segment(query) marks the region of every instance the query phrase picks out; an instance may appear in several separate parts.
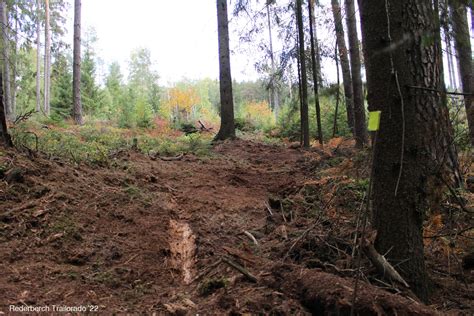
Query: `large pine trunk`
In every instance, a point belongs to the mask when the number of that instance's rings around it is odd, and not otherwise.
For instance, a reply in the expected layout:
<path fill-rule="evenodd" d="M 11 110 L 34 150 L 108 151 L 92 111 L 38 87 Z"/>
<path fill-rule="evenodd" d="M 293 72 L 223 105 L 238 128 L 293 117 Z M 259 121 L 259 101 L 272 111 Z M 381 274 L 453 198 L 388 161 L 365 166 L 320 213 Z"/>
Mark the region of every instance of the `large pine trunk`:
<path fill-rule="evenodd" d="M 0 73 L 0 145 L 3 145 L 7 147 L 12 147 L 13 145 L 9 134 L 8 133 L 7 123 L 5 113 L 5 108 L 3 98 L 3 76 L 1 72 Z"/>
<path fill-rule="evenodd" d="M 455 48 L 457 52 L 462 88 L 464 93 L 470 94 L 474 93 L 473 63 L 472 54 L 466 5 L 461 0 L 449 0 L 455 44 Z M 469 135 L 472 145 L 474 145 L 474 103 L 473 105 L 474 98 L 471 94 L 464 97 L 469 129 Z"/>
<path fill-rule="evenodd" d="M 338 0 L 331 0 L 332 5 L 332 9 L 334 20 L 335 25 L 336 39 L 340 60 L 342 72 L 344 91 L 346 108 L 347 116 L 348 126 L 352 133 L 355 137 L 354 126 L 354 117 L 353 94 L 352 82 L 350 66 L 347 48 L 345 40 L 345 35 L 342 20 L 341 8 Z"/>
<path fill-rule="evenodd" d="M 75 123 L 79 125 L 83 124 L 82 110 L 81 97 L 81 91 L 80 87 L 81 83 L 81 0 L 75 0 L 74 19 L 74 37 L 73 60 L 73 114 Z"/>
<path fill-rule="evenodd" d="M 45 115 L 50 116 L 50 87 L 51 77 L 50 73 L 51 67 L 51 38 L 50 21 L 50 17 L 49 0 L 45 0 L 45 45 L 44 68 L 44 111 Z"/>
<path fill-rule="evenodd" d="M 308 104 L 308 96 L 307 77 L 306 66 L 304 33 L 302 11 L 302 0 L 296 0 L 297 28 L 298 26 L 299 52 L 300 63 L 301 79 L 301 113 L 302 143 L 305 148 L 310 147 L 309 132 Z"/>
<path fill-rule="evenodd" d="M 376 245 L 378 252 L 386 254 L 391 262 L 408 282 L 420 299 L 427 301 L 430 290 L 424 259 L 422 230 L 423 218 L 426 213 L 439 172 L 449 159 L 445 159 L 446 152 L 450 151 L 453 136 L 450 134 L 448 113 L 442 95 L 425 89 L 439 90 L 442 85 L 441 70 L 442 57 L 436 41 L 426 41 L 427 33 L 436 36 L 436 25 L 431 0 L 389 0 L 387 9 L 384 1 L 359 0 L 367 75 L 369 110 L 382 110 L 382 117 L 375 147 L 373 190 L 373 224 L 377 232 Z M 423 89 L 408 88 L 417 86 Z"/>
<path fill-rule="evenodd" d="M 11 98 L 11 87 L 10 64 L 11 63 L 9 51 L 10 47 L 9 40 L 7 34 L 9 34 L 8 28 L 7 11 L 6 1 L 2 0 L 0 3 L 0 11 L 2 44 L 2 56 L 3 66 L 4 82 L 3 80 L 4 93 L 3 97 L 5 108 L 5 112 L 7 119 L 12 120 L 14 115 L 12 107 Z"/>
<path fill-rule="evenodd" d="M 354 125 L 356 144 L 357 148 L 362 148 L 367 142 L 367 136 L 366 119 L 364 101 L 361 72 L 361 64 L 359 42 L 357 32 L 357 24 L 354 0 L 345 0 L 347 29 L 348 31 L 349 47 L 351 70 L 353 91 L 354 109 Z"/>
<path fill-rule="evenodd" d="M 218 30 L 219 54 L 220 85 L 221 117 L 221 124 L 219 132 L 215 137 L 215 140 L 222 140 L 235 137 L 234 108 L 233 102 L 232 83 L 230 61 L 229 36 L 227 6 L 227 0 L 216 0 L 217 8 Z"/>

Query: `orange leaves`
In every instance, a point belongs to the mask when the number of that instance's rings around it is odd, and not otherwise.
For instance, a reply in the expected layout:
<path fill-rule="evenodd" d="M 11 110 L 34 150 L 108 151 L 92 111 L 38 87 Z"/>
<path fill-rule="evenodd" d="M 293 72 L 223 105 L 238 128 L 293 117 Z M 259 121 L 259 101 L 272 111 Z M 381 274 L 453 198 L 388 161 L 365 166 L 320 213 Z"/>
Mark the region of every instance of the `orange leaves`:
<path fill-rule="evenodd" d="M 195 89 L 190 87 L 188 88 L 180 88 L 176 87 L 170 89 L 168 93 L 168 97 L 165 103 L 165 107 L 167 107 L 170 112 L 180 112 L 178 113 L 173 113 L 176 115 L 180 113 L 186 115 L 186 116 L 191 114 L 194 106 L 198 105 L 201 101 L 201 100 Z"/>
<path fill-rule="evenodd" d="M 263 102 L 254 102 L 248 103 L 245 107 L 245 112 L 247 116 L 251 119 L 259 119 L 263 118 L 264 119 L 273 117 L 272 111 L 271 110 L 267 102 L 265 101 L 261 101 Z"/>

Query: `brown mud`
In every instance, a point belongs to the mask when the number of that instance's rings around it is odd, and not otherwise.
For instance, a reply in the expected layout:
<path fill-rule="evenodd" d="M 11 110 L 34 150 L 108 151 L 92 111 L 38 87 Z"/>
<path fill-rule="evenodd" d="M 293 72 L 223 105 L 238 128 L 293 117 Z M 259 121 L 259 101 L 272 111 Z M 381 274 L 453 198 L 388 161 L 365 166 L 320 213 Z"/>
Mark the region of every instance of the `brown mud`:
<path fill-rule="evenodd" d="M 308 151 L 239 140 L 217 144 L 209 157 L 186 156 L 176 161 L 153 160 L 149 157 L 132 151 L 118 153 L 107 168 L 72 164 L 64 161 L 10 151 L 0 155 L 0 219 L 0 309 L 7 314 L 9 305 L 98 305 L 101 312 L 200 314 L 346 314 L 350 312 L 354 287 L 354 238 L 367 175 L 367 155 L 353 150 L 351 142 L 335 140 L 323 149 L 314 148 Z M 474 272 L 460 267 L 461 258 L 472 246 L 472 235 L 427 239 L 427 262 L 435 290 L 431 304 L 427 306 L 417 302 L 407 293 L 380 277 L 367 260 L 363 260 L 361 281 L 354 311 L 361 315 L 387 315 L 472 314 Z M 439 217 L 427 222 L 427 235 L 446 230 L 447 213 L 440 209 Z M 458 209 L 452 209 L 449 214 L 457 214 L 461 224 L 467 224 Z M 255 282 L 229 263 L 234 263 L 255 278 Z"/>

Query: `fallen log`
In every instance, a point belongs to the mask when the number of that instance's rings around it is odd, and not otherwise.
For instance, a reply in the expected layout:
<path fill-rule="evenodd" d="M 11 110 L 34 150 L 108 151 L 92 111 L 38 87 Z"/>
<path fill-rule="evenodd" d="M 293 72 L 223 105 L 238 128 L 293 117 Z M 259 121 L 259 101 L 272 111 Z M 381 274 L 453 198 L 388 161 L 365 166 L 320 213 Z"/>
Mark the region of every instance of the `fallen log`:
<path fill-rule="evenodd" d="M 301 269 L 300 266 L 285 264 L 273 266 L 272 273 L 274 278 L 269 286 L 280 291 L 282 290 L 290 295 L 296 295 L 303 305 L 314 315 L 350 315 L 354 288 L 354 280 L 351 278 L 345 278 L 315 269 Z M 354 315 L 420 315 L 418 316 L 439 315 L 436 311 L 423 304 L 400 295 L 390 293 L 365 282 L 361 281 L 359 285 L 357 299 L 354 305 Z"/>

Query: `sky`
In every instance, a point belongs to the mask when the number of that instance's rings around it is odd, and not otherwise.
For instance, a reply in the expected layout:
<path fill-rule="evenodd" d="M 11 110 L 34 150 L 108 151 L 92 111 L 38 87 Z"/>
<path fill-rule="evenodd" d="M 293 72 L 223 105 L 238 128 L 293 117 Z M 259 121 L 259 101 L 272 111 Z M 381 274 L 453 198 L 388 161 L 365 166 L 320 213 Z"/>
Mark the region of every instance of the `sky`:
<path fill-rule="evenodd" d="M 160 0 L 82 0 L 82 24 L 83 30 L 93 26 L 97 32 L 98 40 L 96 46 L 98 55 L 104 60 L 105 65 L 117 60 L 126 72 L 126 64 L 132 50 L 141 47 L 149 48 L 162 82 L 168 84 L 183 78 L 194 79 L 207 77 L 218 78 L 218 57 L 216 5 L 214 0 L 182 0 L 178 1 Z M 252 68 L 252 62 L 242 55 L 232 56 L 232 63 L 233 77 L 239 80 L 257 78 Z"/>

